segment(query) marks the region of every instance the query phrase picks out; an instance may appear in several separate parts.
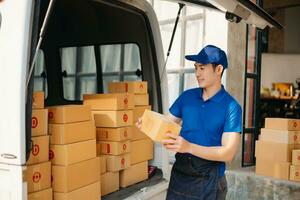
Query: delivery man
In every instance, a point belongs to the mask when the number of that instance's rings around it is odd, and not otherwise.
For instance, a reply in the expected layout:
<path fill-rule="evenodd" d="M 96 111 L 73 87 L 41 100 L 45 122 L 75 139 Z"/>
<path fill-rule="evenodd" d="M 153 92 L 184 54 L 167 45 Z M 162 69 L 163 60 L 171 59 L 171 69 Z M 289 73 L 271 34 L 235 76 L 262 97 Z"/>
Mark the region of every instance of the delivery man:
<path fill-rule="evenodd" d="M 201 50 L 197 55 L 188 55 L 184 58 L 195 62 L 195 74 L 200 87 L 185 91 L 179 96 L 170 108 L 168 117 L 176 123 L 182 123 L 182 128 L 179 136 L 167 133 L 170 139 L 162 141 L 165 148 L 176 153 L 176 160 L 173 166 L 167 196 L 167 200 L 185 200 L 189 199 L 210 200 L 222 200 L 226 198 L 227 190 L 227 185 L 226 178 L 224 174 L 225 168 L 225 163 L 232 160 L 239 144 L 242 121 L 241 119 L 242 113 L 241 108 L 237 101 L 226 91 L 221 83 L 222 74 L 228 66 L 227 57 L 224 51 L 217 47 L 212 45 L 208 45 Z M 136 126 L 140 127 L 142 123 L 140 119 Z"/>

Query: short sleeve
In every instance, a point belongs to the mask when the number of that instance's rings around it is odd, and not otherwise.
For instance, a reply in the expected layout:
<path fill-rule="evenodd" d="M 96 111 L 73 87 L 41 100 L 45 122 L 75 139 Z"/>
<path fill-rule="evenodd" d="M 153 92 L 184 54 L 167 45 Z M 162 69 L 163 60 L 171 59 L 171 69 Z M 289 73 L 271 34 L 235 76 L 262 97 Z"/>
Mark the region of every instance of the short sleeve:
<path fill-rule="evenodd" d="M 226 113 L 225 121 L 224 132 L 242 132 L 242 111 L 240 106 L 237 102 L 233 102 L 231 103 L 230 103 Z"/>
<path fill-rule="evenodd" d="M 178 118 L 182 118 L 182 104 L 183 94 L 181 94 L 175 101 L 170 108 L 169 111 L 171 114 Z"/>

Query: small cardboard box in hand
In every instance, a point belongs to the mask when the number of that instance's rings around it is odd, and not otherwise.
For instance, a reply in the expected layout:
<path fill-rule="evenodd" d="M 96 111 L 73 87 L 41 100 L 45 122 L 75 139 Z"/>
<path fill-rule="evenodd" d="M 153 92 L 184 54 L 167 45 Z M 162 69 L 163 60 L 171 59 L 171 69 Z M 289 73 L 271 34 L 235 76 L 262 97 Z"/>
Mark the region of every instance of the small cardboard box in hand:
<path fill-rule="evenodd" d="M 169 137 L 165 134 L 169 132 L 176 135 L 179 135 L 181 129 L 180 125 L 172 121 L 165 116 L 159 113 L 148 110 L 145 110 L 145 111 L 142 117 L 142 122 L 141 131 L 144 133 L 153 140 L 159 142 L 160 142 L 165 139 L 169 139 Z"/>

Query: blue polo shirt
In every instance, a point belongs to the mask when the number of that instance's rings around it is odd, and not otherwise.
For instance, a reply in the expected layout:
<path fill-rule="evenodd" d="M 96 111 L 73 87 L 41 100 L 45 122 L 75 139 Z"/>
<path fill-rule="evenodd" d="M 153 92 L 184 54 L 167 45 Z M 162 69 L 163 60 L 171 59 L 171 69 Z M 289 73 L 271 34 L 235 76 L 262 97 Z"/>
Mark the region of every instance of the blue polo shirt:
<path fill-rule="evenodd" d="M 226 91 L 222 85 L 221 89 L 212 97 L 204 102 L 202 95 L 203 88 L 196 88 L 185 91 L 178 97 L 169 110 L 171 114 L 178 118 L 182 118 L 182 127 L 180 135 L 189 142 L 203 146 L 221 146 L 222 133 L 227 132 L 242 132 L 242 111 L 240 106 L 236 100 Z M 223 161 L 219 166 L 219 177 L 224 176 L 225 168 L 225 164 Z"/>

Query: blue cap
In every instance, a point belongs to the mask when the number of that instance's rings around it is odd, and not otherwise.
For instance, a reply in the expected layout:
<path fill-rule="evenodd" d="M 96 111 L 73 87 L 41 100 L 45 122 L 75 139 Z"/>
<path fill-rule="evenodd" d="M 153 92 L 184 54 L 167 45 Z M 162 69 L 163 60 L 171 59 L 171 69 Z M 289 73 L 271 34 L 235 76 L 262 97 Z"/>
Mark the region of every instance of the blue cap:
<path fill-rule="evenodd" d="M 215 64 L 222 65 L 224 68 L 225 70 L 228 66 L 227 57 L 225 52 L 219 48 L 213 45 L 207 45 L 196 55 L 187 55 L 184 57 L 188 60 L 194 61 L 198 63 L 205 64 Z"/>

